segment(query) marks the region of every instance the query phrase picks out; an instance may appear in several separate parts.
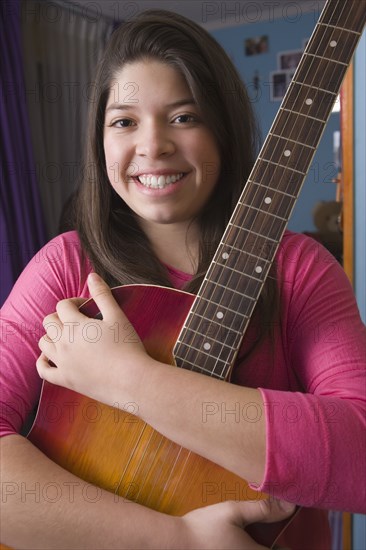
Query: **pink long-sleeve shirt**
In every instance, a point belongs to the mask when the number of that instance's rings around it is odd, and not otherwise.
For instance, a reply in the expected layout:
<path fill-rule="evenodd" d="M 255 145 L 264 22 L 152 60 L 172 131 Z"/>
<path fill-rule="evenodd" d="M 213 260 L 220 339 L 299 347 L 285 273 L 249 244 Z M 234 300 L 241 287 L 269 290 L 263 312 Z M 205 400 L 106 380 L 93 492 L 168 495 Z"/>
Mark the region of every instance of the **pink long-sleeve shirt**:
<path fill-rule="evenodd" d="M 305 507 L 288 530 L 282 543 L 295 550 L 328 549 L 330 544 L 326 508 L 366 513 L 366 439 L 365 420 L 366 398 L 366 330 L 360 318 L 351 287 L 342 269 L 330 254 L 316 242 L 305 236 L 286 232 L 276 257 L 281 313 L 272 328 L 274 337 L 265 339 L 245 362 L 240 359 L 256 338 L 259 319 L 254 318 L 246 334 L 232 377 L 233 383 L 260 388 L 265 404 L 263 412 L 247 404 L 221 405 L 220 413 L 226 421 L 255 422 L 261 414 L 265 414 L 267 434 L 266 469 L 260 489 L 276 497 L 295 502 Z M 92 269 L 89 263 L 83 266 L 80 260 L 80 244 L 76 232 L 68 232 L 53 239 L 33 258 L 19 278 L 1 311 L 1 436 L 19 432 L 29 412 L 35 408 L 40 393 L 41 381 L 34 366 L 39 353 L 38 340 L 44 333 L 42 321 L 45 316 L 54 311 L 59 300 L 76 296 L 89 297 L 86 279 Z M 173 286 L 180 289 L 191 276 L 168 267 Z"/>

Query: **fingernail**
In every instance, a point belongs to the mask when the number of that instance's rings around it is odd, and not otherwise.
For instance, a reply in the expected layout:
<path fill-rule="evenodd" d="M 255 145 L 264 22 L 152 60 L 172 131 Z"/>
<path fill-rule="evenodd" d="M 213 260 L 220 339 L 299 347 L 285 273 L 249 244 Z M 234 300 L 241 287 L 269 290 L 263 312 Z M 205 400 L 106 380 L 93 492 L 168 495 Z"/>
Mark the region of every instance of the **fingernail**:
<path fill-rule="evenodd" d="M 92 285 L 100 281 L 100 278 L 97 273 L 93 272 L 88 275 L 88 282 L 89 286 L 90 284 Z"/>
<path fill-rule="evenodd" d="M 292 511 L 295 509 L 295 505 L 294 504 L 284 500 L 279 500 L 278 502 L 279 506 L 283 511 L 288 512 Z"/>

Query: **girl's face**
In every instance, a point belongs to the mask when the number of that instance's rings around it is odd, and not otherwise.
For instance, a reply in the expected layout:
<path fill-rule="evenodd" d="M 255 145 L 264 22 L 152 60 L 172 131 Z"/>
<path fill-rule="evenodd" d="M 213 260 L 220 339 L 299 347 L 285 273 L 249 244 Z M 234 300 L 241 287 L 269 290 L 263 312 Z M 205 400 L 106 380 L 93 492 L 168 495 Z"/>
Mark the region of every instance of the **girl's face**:
<path fill-rule="evenodd" d="M 162 224 L 187 223 L 203 208 L 216 185 L 220 170 L 220 159 L 218 147 L 212 134 L 204 123 L 187 84 L 181 73 L 168 65 L 156 60 L 144 60 L 127 64 L 117 74 L 112 86 L 106 108 L 104 131 L 104 147 L 107 171 L 111 184 L 117 193 L 146 224 Z"/>

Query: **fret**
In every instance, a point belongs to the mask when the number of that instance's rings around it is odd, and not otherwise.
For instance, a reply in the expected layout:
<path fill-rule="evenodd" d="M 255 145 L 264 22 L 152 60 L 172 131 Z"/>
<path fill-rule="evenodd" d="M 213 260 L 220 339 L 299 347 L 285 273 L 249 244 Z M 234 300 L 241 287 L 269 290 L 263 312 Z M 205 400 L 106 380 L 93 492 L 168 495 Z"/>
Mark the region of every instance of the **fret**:
<path fill-rule="evenodd" d="M 181 358 L 179 353 L 178 351 L 175 355 L 175 359 L 178 366 L 182 368 L 186 368 L 186 370 L 190 370 L 196 372 L 198 372 L 202 374 L 206 373 L 211 376 L 219 378 L 223 380 L 225 379 L 225 376 L 217 374 L 213 374 L 211 370 L 207 369 L 198 366 L 194 363 L 185 358 Z M 185 366 L 182 364 L 189 364 L 192 368 L 183 367 Z M 181 362 L 181 364 L 180 365 L 177 363 Z"/>
<path fill-rule="evenodd" d="M 230 346 L 223 342 L 217 342 L 211 338 L 200 335 L 202 340 L 204 340 L 201 347 L 196 347 L 193 342 L 189 342 L 185 340 L 184 342 L 177 340 L 177 344 L 185 344 L 189 345 L 189 348 L 203 354 L 205 356 L 209 356 L 220 357 L 222 360 L 227 361 L 230 352 L 236 349 L 234 346 Z M 215 344 L 219 346 L 221 352 L 225 353 L 226 356 L 224 360 L 221 355 L 217 356 L 215 353 Z M 204 348 L 205 343 L 211 347 Z M 220 348 L 227 348 L 226 350 Z"/>
<path fill-rule="evenodd" d="M 268 159 L 265 159 L 261 157 L 258 157 L 259 160 L 265 161 L 273 165 L 278 166 L 281 168 L 284 168 L 292 171 L 293 172 L 300 174 L 305 177 L 306 173 L 307 172 L 303 172 L 294 168 L 291 166 L 282 165 L 281 163 L 274 162 Z"/>
<path fill-rule="evenodd" d="M 261 282 L 247 278 L 243 279 L 243 284 L 245 287 L 243 290 L 243 295 L 239 296 L 233 293 L 227 288 L 223 289 L 222 287 L 216 285 L 209 295 L 201 296 L 214 306 L 220 306 L 220 308 L 225 308 L 228 312 L 228 319 L 232 320 L 232 314 L 239 315 L 243 317 L 248 317 L 255 303 L 255 298 L 261 287 Z M 207 314 L 207 310 L 200 310 L 203 314 Z M 248 288 L 251 292 L 250 297 L 248 297 Z M 206 299 L 205 296 L 209 296 Z"/>
<path fill-rule="evenodd" d="M 338 93 L 332 91 L 328 89 L 322 88 L 313 84 L 308 84 L 304 82 L 301 82 L 296 79 L 294 79 L 293 78 L 292 83 L 297 84 L 301 85 L 299 86 L 310 88 L 310 89 L 322 92 L 324 92 L 333 96 L 333 98 L 336 98 L 338 94 Z"/>
<path fill-rule="evenodd" d="M 220 252 L 225 252 L 231 254 L 233 250 L 235 255 L 240 254 L 245 250 L 246 252 L 250 253 L 255 251 L 258 258 L 263 258 L 267 259 L 272 256 L 276 249 L 278 244 L 278 241 L 274 239 L 266 237 L 252 230 L 241 228 L 241 237 L 242 245 L 238 247 L 238 238 L 235 236 L 233 244 L 233 236 L 229 234 L 226 238 L 224 235 L 225 242 L 221 242 L 219 248 Z"/>
<path fill-rule="evenodd" d="M 280 110 L 270 130 L 271 135 L 282 137 L 284 133 L 286 137 L 289 141 L 304 145 L 310 148 L 315 149 L 314 145 L 320 138 L 324 129 L 324 123 L 309 119 L 306 115 L 308 104 L 304 103 L 303 108 L 306 113 L 296 113 Z"/>
<path fill-rule="evenodd" d="M 302 113 L 306 116 L 312 116 L 319 120 L 325 125 L 327 118 L 337 96 L 337 95 L 327 90 L 320 90 L 306 84 L 302 85 L 297 82 L 292 81 L 287 93 L 282 104 L 281 109 L 293 110 Z"/>
<path fill-rule="evenodd" d="M 235 226 L 240 229 L 241 225 L 240 224 L 243 219 L 247 220 L 246 221 L 248 231 L 255 231 L 258 233 L 264 233 L 269 236 L 272 240 L 276 240 L 279 236 L 281 231 L 281 227 L 278 223 L 274 225 L 274 219 L 266 216 L 258 217 L 254 210 L 242 209 L 237 213 L 235 217 L 239 224 Z M 246 234 L 242 232 L 237 233 L 236 239 L 236 243 L 238 246 L 238 248 L 244 249 L 246 245 L 246 241 L 245 240 Z"/>
<path fill-rule="evenodd" d="M 281 166 L 263 160 L 255 164 L 251 176 L 256 182 L 265 181 L 270 189 L 277 187 L 281 192 L 286 193 L 292 196 L 297 194 L 303 180 L 303 174 L 292 170 L 289 167 Z"/>
<path fill-rule="evenodd" d="M 349 26 L 354 31 L 362 32 L 365 21 L 365 2 L 361 0 L 348 0 L 345 2 L 333 2 L 327 5 L 320 16 L 319 23 L 323 23 L 325 22 L 336 27 L 336 29 L 341 22 L 342 28 L 349 31 Z"/>
<path fill-rule="evenodd" d="M 179 356 L 184 360 L 188 361 L 194 365 L 199 365 L 198 369 L 199 368 L 208 372 L 212 372 L 208 368 L 207 364 L 207 360 L 215 361 L 214 366 L 215 372 L 217 367 L 222 371 L 223 368 L 228 365 L 228 360 L 221 357 L 222 356 L 213 355 L 204 350 L 195 348 L 181 341 L 177 343 L 177 347 Z M 225 355 L 227 355 L 229 360 L 233 350 L 225 350 Z M 197 363 L 195 362 L 197 355 Z M 223 364 L 220 367 L 219 363 Z M 200 364 L 198 361 L 202 361 Z"/>
<path fill-rule="evenodd" d="M 249 256 L 250 258 L 254 258 L 255 262 L 252 262 L 254 266 L 254 263 L 263 262 L 261 261 L 267 262 L 268 260 L 267 259 L 260 256 L 255 255 L 257 254 L 252 254 L 246 250 L 245 251 L 232 245 L 229 245 L 224 248 L 228 250 L 229 246 L 230 246 L 231 250 L 236 250 L 234 251 L 240 252 L 238 253 L 244 256 L 242 257 Z M 232 267 L 226 263 L 223 263 L 218 260 L 213 260 L 211 261 L 215 264 L 220 265 L 224 268 L 230 269 L 230 271 L 234 271 L 240 275 L 243 275 L 243 271 L 241 271 Z M 247 273 L 244 274 L 250 277 L 251 276 Z"/>
<path fill-rule="evenodd" d="M 268 215 L 280 220 L 284 222 L 288 219 L 275 214 L 268 211 L 263 211 L 263 210 L 252 205 L 251 205 L 247 207 L 250 208 L 258 212 L 260 212 L 260 214 L 264 214 L 266 216 Z"/>
<path fill-rule="evenodd" d="M 332 91 L 337 96 L 345 71 L 345 67 L 334 61 L 325 61 L 314 57 L 304 56 L 298 68 L 294 80 L 295 82 L 314 87 L 320 90 L 325 90 Z"/>
<path fill-rule="evenodd" d="M 345 55 L 349 58 L 349 51 L 353 51 L 359 38 L 359 33 L 349 33 L 349 31 L 338 29 L 335 31 L 334 27 L 321 25 L 320 31 L 315 34 L 309 44 L 309 54 L 322 52 L 326 57 L 330 57 L 334 60 L 340 62 L 345 60 Z"/>
<path fill-rule="evenodd" d="M 266 262 L 266 258 L 261 255 L 260 256 L 249 253 L 248 250 L 245 250 L 246 254 L 250 254 L 249 255 L 259 259 L 264 259 Z M 230 248 L 234 249 L 234 250 L 239 252 L 243 252 L 242 250 L 238 248 L 233 245 L 230 245 Z"/>
<path fill-rule="evenodd" d="M 217 325 L 218 327 L 218 331 L 221 327 L 224 330 L 229 330 L 234 333 L 238 335 L 242 335 L 242 332 L 240 330 L 236 330 L 232 325 L 227 325 L 223 322 L 225 319 L 225 315 L 224 313 L 220 311 L 223 315 L 222 319 L 220 319 L 220 323 L 214 319 L 203 316 L 196 312 L 195 311 L 194 316 L 191 312 L 190 314 L 183 329 L 184 330 L 197 318 L 201 319 L 209 323 L 209 326 L 213 325 Z M 223 309 L 225 308 L 220 308 Z"/>
<path fill-rule="evenodd" d="M 296 199 L 296 196 L 280 190 L 268 186 L 261 182 L 256 181 L 253 179 L 248 179 L 247 185 L 249 188 L 249 184 L 253 184 L 259 187 L 264 189 L 268 192 L 269 191 L 276 194 L 282 195 L 289 198 L 294 199 Z M 247 202 L 238 201 L 238 205 L 239 204 L 243 206 L 247 206 Z"/>
<path fill-rule="evenodd" d="M 294 109 L 288 109 L 281 107 L 280 110 L 298 115 L 302 115 L 303 113 L 298 112 L 293 110 Z M 313 117 L 309 115 L 306 115 L 306 118 L 309 119 L 314 120 L 321 123 L 325 124 L 326 120 L 318 119 L 320 118 Z"/>
<path fill-rule="evenodd" d="M 236 315 L 243 316 L 241 317 L 245 318 L 249 317 L 245 314 L 241 313 L 239 313 L 237 309 L 233 309 L 228 306 L 223 304 L 220 302 L 215 302 L 214 300 L 203 297 L 205 296 L 200 296 L 200 298 L 199 299 L 209 303 L 209 304 L 213 304 L 228 311 L 228 312 L 233 313 Z M 256 300 L 252 297 L 248 297 L 246 298 L 250 300 L 253 301 Z"/>
<path fill-rule="evenodd" d="M 230 245 L 225 251 L 229 258 L 223 258 L 220 250 L 216 253 L 204 280 L 224 288 L 231 287 L 227 289 L 229 291 L 237 293 L 242 294 L 245 296 L 245 292 L 241 287 L 244 279 L 243 275 L 258 279 L 245 271 L 249 268 L 251 273 L 256 270 L 260 273 L 259 267 L 258 267 L 260 260 L 255 256 L 251 256 L 242 250 L 238 253 L 229 250 Z M 222 258 L 222 262 L 219 261 Z"/>
<path fill-rule="evenodd" d="M 245 201 L 250 204 L 257 203 L 264 205 L 262 206 L 261 213 L 265 207 L 266 209 L 265 213 L 275 217 L 285 222 L 288 218 L 296 198 L 292 195 L 281 193 L 277 193 L 261 186 L 260 184 L 251 181 L 251 185 L 247 189 L 245 195 Z M 251 208 L 255 208 L 252 205 Z"/>
<path fill-rule="evenodd" d="M 233 293 L 238 295 L 242 298 L 253 301 L 254 299 L 252 295 L 247 294 L 243 291 L 244 292 L 239 292 L 230 288 L 223 284 L 221 284 L 209 278 L 205 278 L 206 281 L 212 284 L 214 284 L 221 289 L 223 289 L 229 293 Z M 225 270 L 230 272 L 239 274 L 239 275 L 243 276 L 243 272 L 237 270 L 227 265 L 220 264 L 219 262 L 212 260 L 212 264 L 220 267 L 225 268 Z M 261 282 L 261 279 L 252 275 L 245 273 L 245 277 L 257 282 Z"/>
<path fill-rule="evenodd" d="M 311 56 L 311 57 L 327 61 L 331 62 L 335 62 L 340 65 L 342 65 L 346 67 L 348 67 L 348 63 L 344 63 L 338 60 L 329 58 L 315 54 L 309 53 L 310 52 L 305 52 L 304 56 Z"/>
<path fill-rule="evenodd" d="M 237 229 L 242 229 L 240 225 L 234 224 L 233 222 L 229 222 L 229 223 L 228 225 L 236 228 Z"/>
<path fill-rule="evenodd" d="M 248 321 L 248 315 L 244 314 L 243 312 L 236 309 L 232 309 L 222 304 L 217 304 L 215 311 L 219 311 L 224 313 L 224 317 L 226 324 L 234 328 L 240 332 Z M 205 296 L 199 296 L 196 300 L 192 307 L 192 312 L 194 316 L 198 314 L 203 317 L 207 319 L 207 313 L 213 306 L 212 300 L 205 298 Z M 249 312 L 250 308 L 247 308 Z"/>
<path fill-rule="evenodd" d="M 255 230 L 251 230 L 247 232 L 249 235 L 265 239 L 265 241 L 269 241 L 272 243 L 276 243 L 277 245 L 277 240 L 272 238 L 268 236 L 265 236 L 259 233 L 254 231 Z M 248 231 L 244 228 L 241 228 L 242 231 Z M 221 242 L 220 245 L 225 244 Z"/>
<path fill-rule="evenodd" d="M 362 32 L 358 32 L 353 30 L 342 27 L 336 26 L 337 25 L 332 25 L 328 23 L 320 23 L 319 21 L 319 26 L 330 27 L 328 28 L 336 29 L 342 31 L 346 31 L 344 32 L 350 33 L 357 36 L 358 39 L 361 36 Z"/>
<path fill-rule="evenodd" d="M 315 150 L 316 148 L 296 140 L 288 138 L 287 135 L 285 139 L 289 142 L 294 143 L 298 145 L 307 147 L 311 149 Z M 269 132 L 268 136 L 269 135 L 279 138 L 283 138 L 283 135 L 279 135 L 275 133 Z"/>
<path fill-rule="evenodd" d="M 226 264 L 223 264 L 217 261 L 213 260 L 212 259 L 212 263 L 222 267 L 232 272 L 238 273 L 239 275 L 243 275 L 243 272 L 236 269 Z M 241 296 L 251 300 L 253 300 L 253 297 L 242 292 L 235 291 L 231 288 L 230 291 L 240 295 Z M 245 277 L 248 277 L 256 281 L 260 281 L 263 280 L 259 277 L 254 276 L 253 274 L 245 273 Z M 227 287 L 224 285 L 219 285 L 221 284 L 215 282 L 214 284 L 221 286 L 226 289 Z M 268 260 L 261 258 L 261 261 L 268 263 Z M 260 273 L 265 270 L 262 266 L 262 271 L 261 269 Z M 209 281 L 212 282 L 214 281 Z"/>
<path fill-rule="evenodd" d="M 214 260 L 212 260 L 212 264 L 215 264 L 233 272 L 240 274 L 238 275 L 243 275 L 243 272 L 236 269 L 227 265 Z M 251 296 L 246 295 L 246 294 L 230 288 L 229 291 L 242 297 L 249 298 L 247 299 L 253 300 L 253 297 Z M 227 286 L 218 282 L 215 281 L 215 282 L 210 279 L 205 277 L 204 280 L 216 285 L 227 290 Z M 255 280 L 259 279 L 255 277 L 251 277 L 254 278 Z M 246 274 L 245 275 L 250 277 L 250 275 Z"/>
<path fill-rule="evenodd" d="M 286 161 L 288 167 L 294 168 L 304 173 L 309 165 L 312 157 L 314 154 L 314 150 L 309 150 L 297 144 L 289 143 L 287 139 L 283 138 L 279 138 L 271 136 L 264 144 L 261 153 L 261 158 L 268 161 L 282 164 Z"/>

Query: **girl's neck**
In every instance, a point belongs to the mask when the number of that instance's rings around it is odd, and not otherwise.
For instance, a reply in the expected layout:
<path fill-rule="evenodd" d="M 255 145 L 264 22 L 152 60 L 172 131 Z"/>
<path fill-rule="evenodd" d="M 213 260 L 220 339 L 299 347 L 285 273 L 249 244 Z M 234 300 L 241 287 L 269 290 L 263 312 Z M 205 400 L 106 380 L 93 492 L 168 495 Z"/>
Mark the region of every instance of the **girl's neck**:
<path fill-rule="evenodd" d="M 185 273 L 193 274 L 197 271 L 199 248 L 199 237 L 197 229 L 193 224 L 188 228 L 188 223 L 174 224 L 155 224 L 147 223 L 143 220 L 141 220 L 142 227 L 147 235 L 156 254 L 160 261 Z"/>

